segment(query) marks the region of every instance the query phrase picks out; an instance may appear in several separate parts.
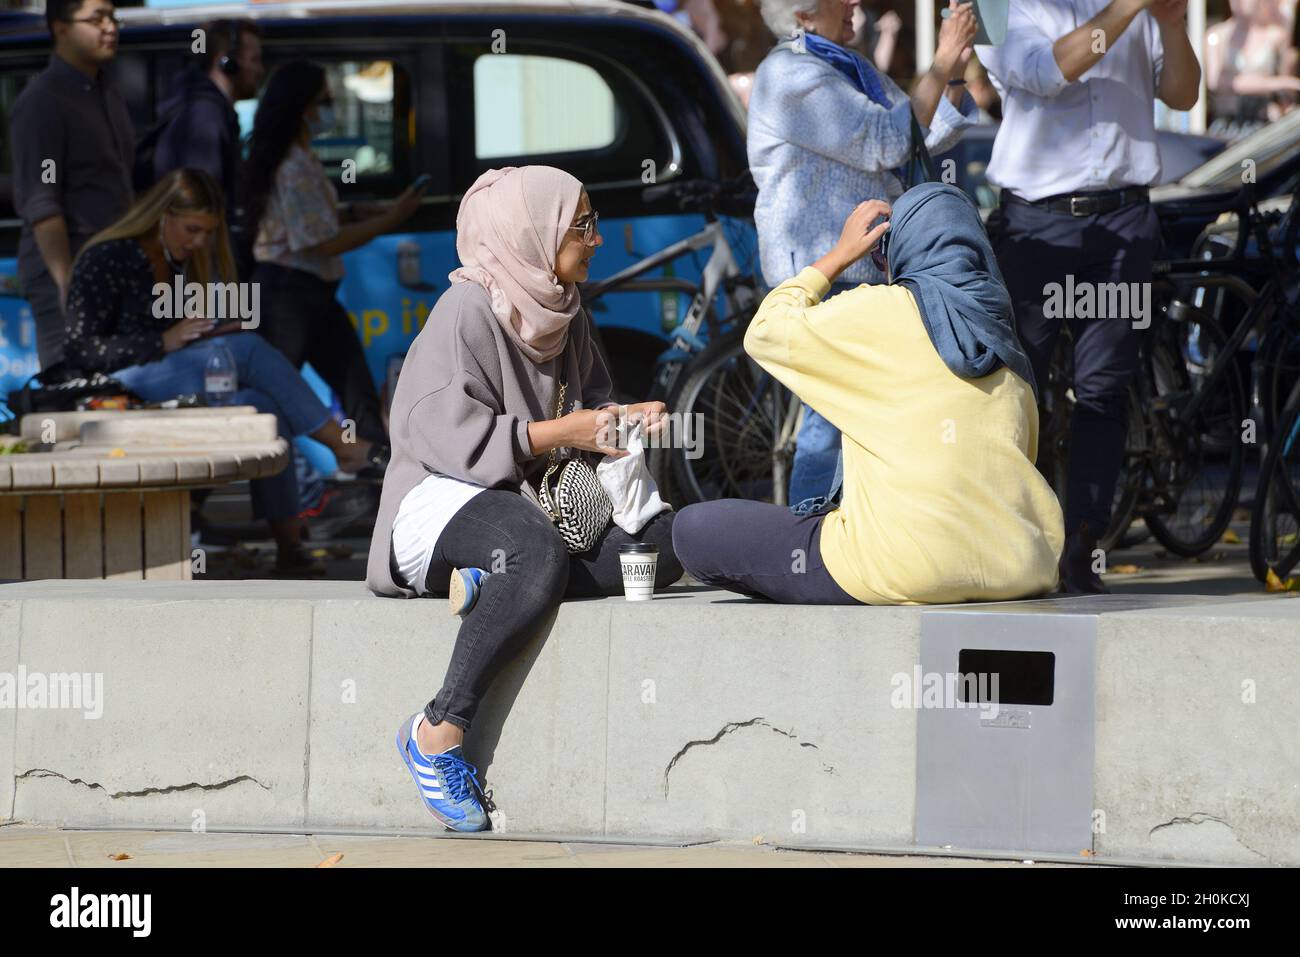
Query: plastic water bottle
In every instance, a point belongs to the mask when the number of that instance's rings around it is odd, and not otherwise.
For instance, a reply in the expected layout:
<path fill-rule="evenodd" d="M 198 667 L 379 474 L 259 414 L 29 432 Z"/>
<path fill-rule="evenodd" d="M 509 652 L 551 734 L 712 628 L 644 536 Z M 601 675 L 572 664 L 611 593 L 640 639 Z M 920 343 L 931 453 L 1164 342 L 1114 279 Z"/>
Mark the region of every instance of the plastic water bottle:
<path fill-rule="evenodd" d="M 204 388 L 206 400 L 209 406 L 218 406 L 232 404 L 234 400 L 234 395 L 238 388 L 238 380 L 236 364 L 234 358 L 227 347 L 223 343 L 217 342 L 212 344 L 204 373 Z"/>

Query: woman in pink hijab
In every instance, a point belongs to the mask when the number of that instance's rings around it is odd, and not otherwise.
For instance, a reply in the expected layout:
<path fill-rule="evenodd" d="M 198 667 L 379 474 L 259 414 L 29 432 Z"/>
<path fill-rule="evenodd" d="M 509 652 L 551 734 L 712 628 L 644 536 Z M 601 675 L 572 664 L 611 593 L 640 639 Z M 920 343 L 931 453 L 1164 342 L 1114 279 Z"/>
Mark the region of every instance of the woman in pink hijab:
<path fill-rule="evenodd" d="M 532 166 L 489 170 L 464 195 L 457 218 L 457 250 L 461 263 L 405 358 L 390 412 L 391 454 L 369 556 L 366 585 L 380 597 L 443 597 L 462 618 L 441 689 L 427 705 L 401 723 L 396 744 L 428 810 L 448 829 L 471 832 L 489 826 L 474 768 L 464 759 L 463 742 L 482 697 L 503 667 L 541 630 L 564 598 L 622 595 L 620 548 L 638 542 L 658 549 L 655 589 L 667 587 L 683 574 L 672 549 L 672 511 L 662 512 L 632 535 L 610 522 L 590 550 L 572 556 L 536 496 L 551 450 L 568 450 L 595 465 L 604 455 L 627 455 L 615 446 L 617 412 L 650 420 L 650 432 L 663 428 L 663 402 L 617 406 L 607 368 L 592 343 L 591 318 L 582 310 L 576 285 L 587 278 L 591 260 L 602 241 L 590 201 L 580 182 L 557 168 Z M 562 414 L 555 415 L 561 384 L 565 385 Z"/>

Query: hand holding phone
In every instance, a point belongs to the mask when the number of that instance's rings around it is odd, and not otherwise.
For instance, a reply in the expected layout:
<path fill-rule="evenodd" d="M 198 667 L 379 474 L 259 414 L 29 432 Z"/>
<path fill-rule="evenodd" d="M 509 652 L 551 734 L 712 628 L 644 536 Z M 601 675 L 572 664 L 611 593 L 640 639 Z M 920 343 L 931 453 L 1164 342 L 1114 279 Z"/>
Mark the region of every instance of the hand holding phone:
<path fill-rule="evenodd" d="M 217 325 L 200 335 L 200 338 L 206 338 L 230 334 L 241 331 L 243 327 L 241 321 L 230 321 Z"/>
<path fill-rule="evenodd" d="M 1009 0 L 973 0 L 977 24 L 977 31 L 973 41 L 973 45 L 1001 45 L 1005 40 L 1009 15 Z M 940 12 L 943 19 L 950 17 L 952 13 L 951 7 L 944 7 Z"/>

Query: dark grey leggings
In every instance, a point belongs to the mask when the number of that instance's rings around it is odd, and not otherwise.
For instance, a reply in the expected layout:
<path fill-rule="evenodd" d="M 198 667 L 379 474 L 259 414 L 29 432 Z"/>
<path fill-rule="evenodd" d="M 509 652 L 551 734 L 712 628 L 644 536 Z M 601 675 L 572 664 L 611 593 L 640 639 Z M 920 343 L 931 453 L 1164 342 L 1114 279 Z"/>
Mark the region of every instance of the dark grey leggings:
<path fill-rule="evenodd" d="M 820 531 L 824 514 L 796 515 L 784 506 L 739 499 L 726 499 L 689 505 L 681 510 L 673 526 L 673 548 L 684 569 L 703 583 L 753 597 L 789 604 L 863 604 L 843 590 L 826 570 L 820 553 Z"/>
<path fill-rule="evenodd" d="M 655 589 L 665 588 L 681 578 L 682 569 L 672 549 L 673 511 L 661 513 L 633 537 L 611 522 L 592 549 L 579 555 L 569 555 L 558 531 L 540 508 L 513 490 L 490 489 L 476 495 L 459 510 L 439 536 L 425 583 L 431 596 L 446 598 L 451 570 L 460 567 L 480 567 L 492 573 L 460 627 L 442 687 L 424 711 L 431 725 L 443 720 L 467 730 L 484 693 L 501 670 L 537 632 L 538 625 L 566 598 L 622 595 L 623 590 L 619 547 L 633 540 L 654 543 L 659 549 Z"/>

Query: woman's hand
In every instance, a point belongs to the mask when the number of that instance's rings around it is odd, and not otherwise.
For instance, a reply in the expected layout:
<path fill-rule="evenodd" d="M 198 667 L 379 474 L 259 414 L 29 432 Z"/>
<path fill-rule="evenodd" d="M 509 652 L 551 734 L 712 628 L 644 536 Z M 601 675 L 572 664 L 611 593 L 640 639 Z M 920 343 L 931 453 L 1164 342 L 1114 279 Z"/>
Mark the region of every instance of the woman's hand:
<path fill-rule="evenodd" d="M 607 407 L 599 410 L 583 409 L 572 412 L 560 419 L 565 439 L 560 446 L 607 454 L 619 458 L 631 453 L 618 449 L 618 407 Z"/>
<path fill-rule="evenodd" d="M 384 214 L 387 219 L 390 228 L 405 222 L 419 209 L 426 187 L 417 190 L 409 187 L 395 198 Z"/>
<path fill-rule="evenodd" d="M 844 270 L 874 249 L 890 226 L 888 220 L 873 227 L 877 219 L 890 216 L 891 210 L 889 204 L 880 200 L 868 200 L 858 205 L 846 219 L 840 238 L 833 249 L 812 265 L 833 283 Z"/>
<path fill-rule="evenodd" d="M 164 352 L 169 353 L 177 351 L 205 334 L 215 327 L 215 320 L 204 317 L 189 317 L 181 320 L 165 330 L 162 334 L 162 340 Z"/>
<path fill-rule="evenodd" d="M 619 407 L 621 414 L 625 415 L 630 425 L 638 421 L 644 421 L 646 425 L 644 436 L 648 438 L 660 434 L 668 427 L 668 419 L 666 405 L 661 401 L 648 401 Z"/>
<path fill-rule="evenodd" d="M 978 31 L 978 22 L 971 2 L 958 4 L 957 0 L 949 0 L 950 15 L 942 21 L 932 68 L 945 80 L 960 79 L 973 53 L 972 43 Z"/>

